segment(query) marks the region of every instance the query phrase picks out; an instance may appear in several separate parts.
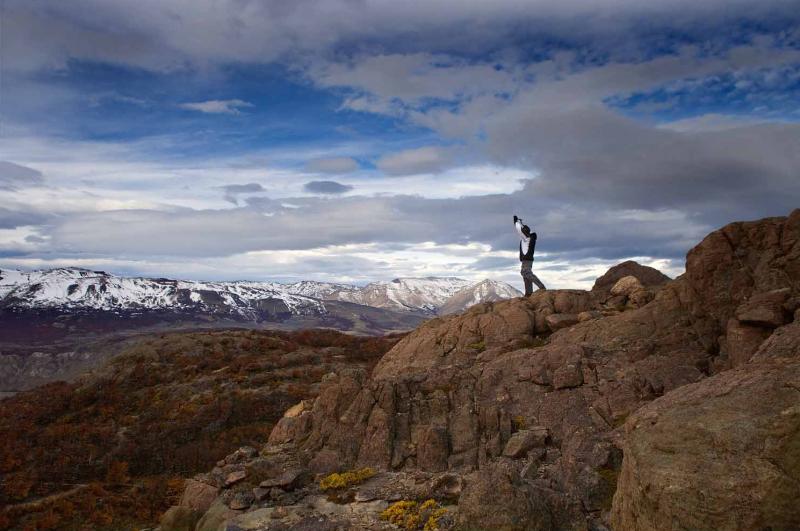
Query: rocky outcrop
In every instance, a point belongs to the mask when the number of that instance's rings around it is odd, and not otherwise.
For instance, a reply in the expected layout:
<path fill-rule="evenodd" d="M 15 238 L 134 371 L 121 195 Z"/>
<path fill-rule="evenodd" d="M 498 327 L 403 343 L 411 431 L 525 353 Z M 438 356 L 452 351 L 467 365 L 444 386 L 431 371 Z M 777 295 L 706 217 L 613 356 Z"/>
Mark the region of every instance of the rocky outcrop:
<path fill-rule="evenodd" d="M 707 493 L 692 487 L 691 465 L 710 452 L 730 452 L 719 460 L 746 458 L 751 445 L 772 426 L 788 437 L 793 413 L 786 405 L 797 389 L 775 368 L 790 363 L 770 353 L 790 351 L 791 330 L 800 288 L 800 210 L 790 216 L 728 226 L 711 235 L 689 253 L 686 275 L 670 282 L 635 263 L 625 263 L 600 279 L 592 292 L 573 290 L 539 291 L 531 297 L 477 305 L 460 315 L 434 319 L 407 336 L 382 358 L 370 375 L 363 371 L 342 371 L 325 376 L 317 400 L 298 408 L 277 425 L 268 448 L 289 447 L 295 460 L 313 475 L 372 466 L 380 477 L 408 478 L 416 474 L 438 475 L 460 485 L 454 520 L 461 529 L 601 529 L 609 524 L 613 499 L 615 529 L 665 529 L 659 492 L 666 492 L 671 477 L 679 478 L 698 509 Z M 659 423 L 649 424 L 648 411 L 663 412 L 667 429 L 686 430 L 686 443 L 695 445 L 694 453 L 669 471 L 670 458 L 656 452 Z M 769 491 L 770 479 L 756 466 L 750 476 L 754 507 L 766 502 L 757 493 Z M 772 407 L 744 406 L 771 383 L 779 386 L 770 399 Z M 420 492 L 393 486 L 382 492 L 387 502 L 406 495 L 420 501 Z M 765 465 L 780 452 L 797 453 L 790 443 L 762 449 Z M 746 522 L 783 525 L 792 520 L 756 516 Z M 781 514 L 791 483 L 786 482 L 774 507 Z M 724 474 L 707 480 L 709 489 L 721 487 Z M 351 504 L 366 496 L 359 490 L 344 497 Z M 758 334 L 737 333 L 734 326 L 756 327 Z M 729 447 L 715 450 L 707 445 L 730 439 Z M 715 529 L 714 525 L 696 527 L 688 520 L 683 529 Z M 752 428 L 741 427 L 750 414 L 757 421 Z M 773 476 L 794 477 L 791 467 Z M 677 446 L 680 439 L 676 434 L 667 440 Z M 725 529 L 723 519 L 709 520 Z M 347 508 L 354 514 L 365 506 Z M 733 414 L 742 407 L 744 417 Z"/>
<path fill-rule="evenodd" d="M 625 426 L 624 461 L 615 498 L 612 520 L 613 528 L 628 531 L 665 531 L 691 529 L 713 529 L 719 531 L 741 531 L 759 529 L 788 530 L 800 528 L 800 512 L 796 509 L 800 495 L 800 323 L 794 325 L 759 351 L 759 359 L 695 384 L 678 389 L 644 407 L 629 419 Z"/>
<path fill-rule="evenodd" d="M 625 277 L 632 276 L 637 279 L 644 287 L 653 287 L 660 286 L 672 280 L 660 271 L 654 268 L 648 266 L 644 266 L 634 261 L 625 261 L 611 268 L 603 275 L 596 280 L 593 286 L 592 291 L 596 293 L 609 292 L 614 285 L 620 280 Z"/>

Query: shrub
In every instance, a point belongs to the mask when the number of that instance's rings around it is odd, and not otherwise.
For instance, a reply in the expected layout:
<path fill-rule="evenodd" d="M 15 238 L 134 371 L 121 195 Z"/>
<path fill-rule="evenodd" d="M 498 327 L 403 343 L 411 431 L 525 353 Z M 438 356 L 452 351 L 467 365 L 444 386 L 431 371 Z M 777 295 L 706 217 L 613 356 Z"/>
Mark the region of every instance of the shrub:
<path fill-rule="evenodd" d="M 329 490 L 346 488 L 361 483 L 374 476 L 376 472 L 371 468 L 367 467 L 361 469 L 339 473 L 334 473 L 327 476 L 320 481 L 320 489 L 324 491 Z"/>
<path fill-rule="evenodd" d="M 380 516 L 383 519 L 408 531 L 439 531 L 442 518 L 447 515 L 448 511 L 440 506 L 434 499 L 428 499 L 420 505 L 415 501 L 404 500 L 396 502 L 383 511 Z"/>

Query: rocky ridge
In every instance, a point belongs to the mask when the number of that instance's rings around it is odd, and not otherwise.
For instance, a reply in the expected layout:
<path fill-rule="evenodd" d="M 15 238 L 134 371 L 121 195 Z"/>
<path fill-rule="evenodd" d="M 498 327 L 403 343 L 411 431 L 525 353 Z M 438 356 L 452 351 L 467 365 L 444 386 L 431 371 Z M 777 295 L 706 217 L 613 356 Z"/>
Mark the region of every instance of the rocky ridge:
<path fill-rule="evenodd" d="M 243 451 L 189 485 L 206 493 L 200 505 L 183 500 L 170 514 L 181 513 L 185 527 L 176 527 L 168 517 L 161 530 L 180 529 L 397 529 L 380 516 L 394 502 L 420 503 L 429 498 L 442 505 L 447 516 L 434 521 L 405 520 L 407 529 L 599 530 L 654 531 L 694 529 L 737 530 L 763 529 L 784 530 L 800 528 L 800 516 L 795 507 L 800 491 L 800 331 L 800 209 L 786 217 L 734 223 L 712 233 L 688 253 L 686 274 L 670 283 L 633 263 L 620 268 L 591 291 L 563 290 L 536 292 L 532 297 L 475 305 L 465 313 L 431 320 L 400 341 L 371 371 L 346 370 L 325 376 L 317 399 L 292 408 L 273 430 L 264 449 Z M 378 472 L 362 484 L 347 486 L 332 494 L 321 491 L 318 479 L 329 473 L 366 467 Z"/>

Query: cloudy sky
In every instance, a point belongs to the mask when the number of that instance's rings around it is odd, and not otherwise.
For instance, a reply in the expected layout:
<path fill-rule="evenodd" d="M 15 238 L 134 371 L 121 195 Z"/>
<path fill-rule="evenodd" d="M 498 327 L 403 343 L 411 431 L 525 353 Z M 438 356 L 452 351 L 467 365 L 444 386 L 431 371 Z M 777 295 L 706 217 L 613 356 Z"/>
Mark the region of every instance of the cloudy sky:
<path fill-rule="evenodd" d="M 708 232 L 730 221 L 785 214 L 800 205 L 800 0 L 527 0 L 6 0 L 0 21 L 0 267 L 39 268 L 74 265 L 125 274 L 206 279 L 310 279 L 360 282 L 404 276 L 451 275 L 519 282 L 512 214 L 521 215 L 539 234 L 535 270 L 552 287 L 585 287 L 611 264 L 631 257 L 679 275 L 686 251 Z"/>

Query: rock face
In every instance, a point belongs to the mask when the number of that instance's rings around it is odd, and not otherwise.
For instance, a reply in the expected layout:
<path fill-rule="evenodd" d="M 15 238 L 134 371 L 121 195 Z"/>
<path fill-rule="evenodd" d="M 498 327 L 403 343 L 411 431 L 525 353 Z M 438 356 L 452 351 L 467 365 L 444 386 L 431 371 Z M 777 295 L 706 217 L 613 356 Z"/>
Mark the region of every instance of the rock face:
<path fill-rule="evenodd" d="M 468 487 L 461 496 L 459 502 L 459 528 L 465 531 L 497 530 L 502 531 L 550 531 L 552 526 L 549 512 L 542 499 L 533 495 L 529 488 L 515 473 L 500 466 L 489 466 L 473 474 L 468 478 Z"/>
<path fill-rule="evenodd" d="M 372 466 L 382 478 L 432 474 L 456 478 L 459 491 L 455 522 L 460 529 L 496 529 L 589 530 L 613 526 L 617 531 L 669 529 L 796 529 L 790 507 L 797 499 L 798 414 L 798 376 L 786 354 L 798 351 L 798 334 L 792 330 L 800 288 L 800 209 L 787 217 L 732 224 L 712 234 L 689 253 L 686 275 L 670 282 L 654 270 L 629 262 L 612 269 L 597 282 L 592 292 L 573 290 L 541 291 L 528 298 L 476 305 L 463 314 L 431 320 L 400 341 L 371 371 L 341 371 L 327 376 L 314 403 L 280 421 L 268 448 L 281 448 L 314 474 Z M 684 510 L 665 501 L 673 478 L 688 501 Z M 395 485 L 381 494 L 388 501 L 422 493 Z M 703 502 L 710 501 L 741 517 L 741 527 L 730 527 L 736 519 Z M 749 496 L 741 508 L 733 509 L 734 492 Z M 726 479 L 744 483 L 725 492 Z M 702 468 L 702 458 L 712 459 L 711 471 Z M 742 476 L 726 474 L 743 465 Z M 757 440 L 771 442 L 757 449 Z M 368 498 L 359 490 L 355 500 Z"/>
<path fill-rule="evenodd" d="M 765 360 L 751 362 L 698 383 L 678 389 L 642 408 L 625 425 L 624 461 L 614 502 L 612 521 L 614 529 L 634 531 L 663 531 L 693 529 L 713 529 L 719 531 L 740 531 L 758 529 L 788 530 L 800 528 L 800 512 L 796 509 L 800 495 L 800 324 L 795 323 L 791 332 L 759 351 Z"/>

